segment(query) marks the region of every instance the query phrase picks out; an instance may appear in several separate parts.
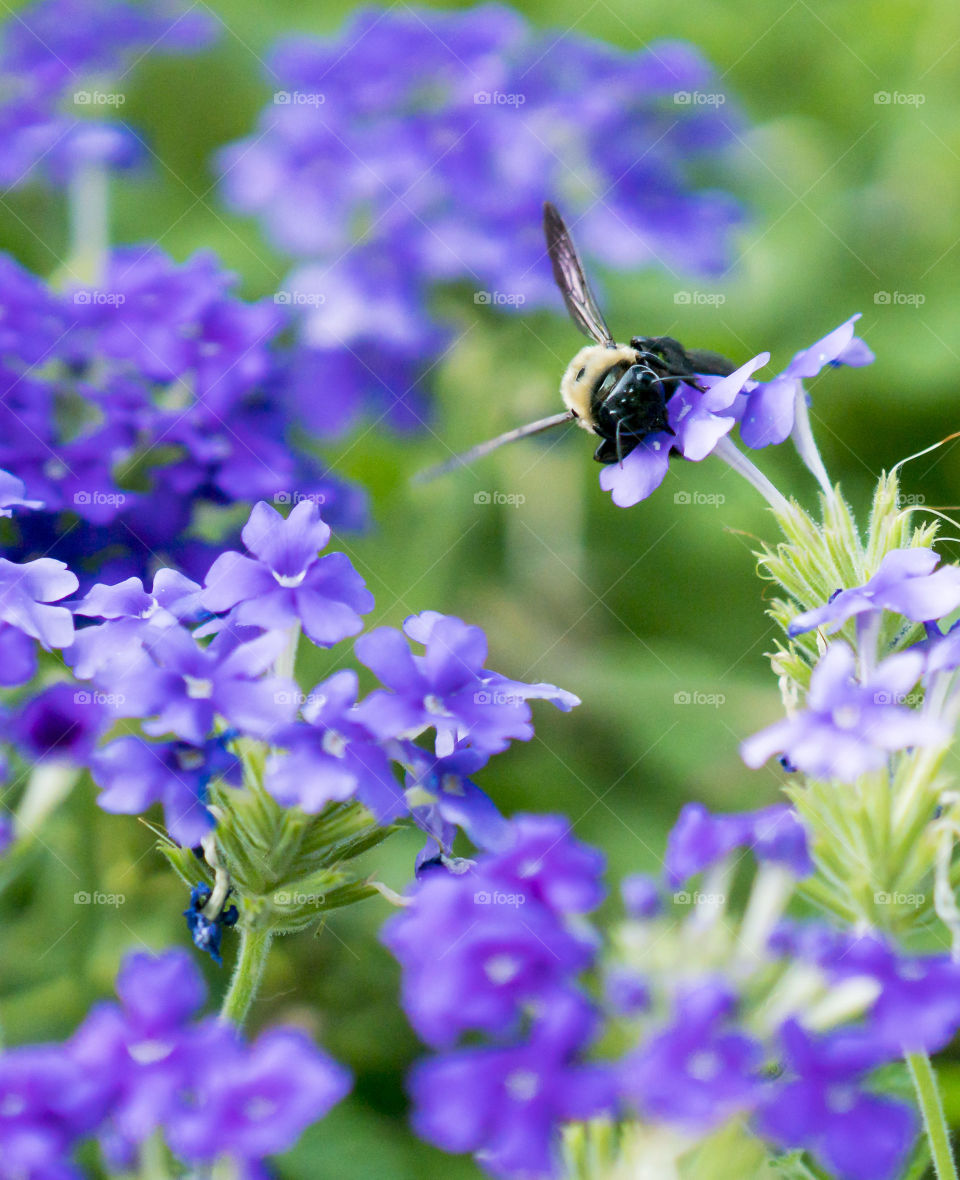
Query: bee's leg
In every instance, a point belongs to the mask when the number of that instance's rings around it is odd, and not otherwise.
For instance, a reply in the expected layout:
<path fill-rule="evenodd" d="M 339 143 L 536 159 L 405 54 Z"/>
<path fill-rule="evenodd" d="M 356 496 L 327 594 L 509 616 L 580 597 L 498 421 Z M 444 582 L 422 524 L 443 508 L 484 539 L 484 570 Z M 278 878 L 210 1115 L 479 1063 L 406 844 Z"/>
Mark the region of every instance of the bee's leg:
<path fill-rule="evenodd" d="M 632 348 L 651 351 L 662 358 L 666 368 L 678 376 L 692 376 L 695 371 L 683 346 L 676 339 L 669 337 L 633 337 L 630 342 Z"/>
<path fill-rule="evenodd" d="M 612 464 L 618 462 L 618 457 L 616 444 L 613 439 L 604 438 L 597 447 L 594 454 L 594 459 L 601 464 Z"/>

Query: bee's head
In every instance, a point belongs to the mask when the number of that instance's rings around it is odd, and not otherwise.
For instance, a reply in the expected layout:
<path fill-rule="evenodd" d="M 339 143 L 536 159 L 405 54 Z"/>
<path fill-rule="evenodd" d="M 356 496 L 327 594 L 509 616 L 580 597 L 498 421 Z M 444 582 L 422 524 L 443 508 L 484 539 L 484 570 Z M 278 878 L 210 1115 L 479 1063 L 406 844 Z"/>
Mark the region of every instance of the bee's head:
<path fill-rule="evenodd" d="M 572 358 L 561 380 L 560 392 L 565 405 L 576 414 L 580 425 L 590 431 L 595 431 L 595 423 L 592 407 L 595 402 L 595 392 L 613 371 L 618 376 L 637 361 L 637 350 L 627 345 L 587 345 Z"/>

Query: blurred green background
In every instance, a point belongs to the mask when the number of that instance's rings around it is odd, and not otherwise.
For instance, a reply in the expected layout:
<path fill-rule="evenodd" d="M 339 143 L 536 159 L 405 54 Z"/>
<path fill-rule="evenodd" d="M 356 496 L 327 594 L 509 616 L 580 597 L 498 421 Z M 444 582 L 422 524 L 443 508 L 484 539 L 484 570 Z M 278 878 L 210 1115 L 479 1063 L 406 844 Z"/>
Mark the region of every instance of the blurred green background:
<path fill-rule="evenodd" d="M 431 607 L 479 623 L 490 637 L 490 666 L 518 678 L 548 680 L 580 694 L 584 704 L 570 716 L 539 705 L 536 739 L 497 758 L 479 780 L 505 810 L 562 810 L 581 837 L 605 849 L 614 881 L 627 870 L 655 870 L 666 832 L 681 803 L 695 798 L 722 809 L 756 808 L 777 798 L 778 772 L 747 773 L 736 754 L 740 738 L 779 714 L 778 694 L 763 656 L 774 640 L 750 551 L 773 531 L 762 501 L 716 461 L 676 465 L 651 501 L 622 512 L 599 490 L 591 443 L 577 431 L 506 449 L 472 469 L 427 487 L 410 487 L 409 475 L 448 453 L 430 434 L 398 440 L 381 430 L 359 430 L 335 455 L 333 468 L 371 489 L 375 527 L 369 535 L 340 539 L 378 598 L 373 623 L 397 624 L 410 612 Z M 528 0 L 516 6 L 538 26 L 573 29 L 633 49 L 659 37 L 689 38 L 705 52 L 746 115 L 746 129 L 724 169 L 722 181 L 750 205 L 753 217 L 737 241 L 736 262 L 720 283 L 654 272 L 603 275 L 608 316 L 616 335 L 666 334 L 743 359 L 769 348 L 774 372 L 805 346 L 859 309 L 859 331 L 878 355 L 872 368 L 829 372 L 812 384 L 814 425 L 829 470 L 862 513 L 880 469 L 960 428 L 956 295 L 960 282 L 960 6 L 904 0 L 804 3 L 629 0 Z M 184 895 L 135 818 L 102 816 L 82 788 L 56 814 L 30 869 L 1 903 L 0 968 L 3 1024 L 13 1042 L 66 1035 L 95 998 L 109 993 L 118 958 L 129 947 L 184 942 Z M 219 206 L 209 163 L 215 148 L 248 133 L 271 91 L 258 60 L 278 34 L 335 32 L 351 4 L 215 0 L 226 31 L 217 50 L 197 60 L 145 62 L 132 77 L 123 117 L 144 130 L 158 158 L 152 176 L 117 185 L 115 240 L 155 239 L 177 258 L 211 247 L 241 276 L 244 295 L 272 293 L 288 266 L 250 223 Z M 387 906 L 372 903 L 334 916 L 317 939 L 303 934 L 278 944 L 253 1024 L 302 1019 L 358 1074 L 354 1096 L 311 1133 L 278 1170 L 288 1177 L 474 1176 L 475 1168 L 414 1142 L 404 1125 L 403 1073 L 418 1051 L 396 1002 L 397 970 L 375 938 Z M 559 315 L 499 316 L 462 293 L 445 308 L 468 333 L 436 373 L 436 434 L 457 449 L 558 408 L 557 380 L 581 338 Z M 33 189 L 4 196 L 0 244 L 43 274 L 51 271 L 66 242 L 63 197 Z M 938 507 L 958 504 L 958 451 L 953 443 L 906 468 L 904 491 Z M 813 481 L 786 448 L 757 460 L 783 491 L 813 505 Z M 399 889 L 409 877 L 418 838 L 400 835 L 377 857 L 382 876 Z M 72 904 L 76 889 L 124 894 L 116 909 Z M 679 289 L 723 295 L 722 305 L 674 302 Z M 526 498 L 520 506 L 475 503 L 481 490 Z M 713 695 L 720 704 L 676 704 L 677 693 Z M 920 96 L 914 102 L 876 102 L 877 93 Z M 219 996 L 226 974 L 209 967 L 211 990 Z"/>

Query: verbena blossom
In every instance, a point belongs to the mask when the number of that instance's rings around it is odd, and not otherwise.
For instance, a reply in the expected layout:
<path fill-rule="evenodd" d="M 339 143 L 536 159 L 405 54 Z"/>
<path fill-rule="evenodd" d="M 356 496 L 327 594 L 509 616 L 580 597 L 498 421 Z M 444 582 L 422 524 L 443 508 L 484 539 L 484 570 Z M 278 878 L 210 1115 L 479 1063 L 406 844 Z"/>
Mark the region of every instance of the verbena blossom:
<path fill-rule="evenodd" d="M 675 887 L 741 848 L 749 849 L 758 860 L 783 863 L 799 877 L 807 876 L 813 869 L 805 830 L 795 810 L 787 804 L 776 804 L 758 811 L 742 813 L 712 814 L 700 803 L 690 803 L 683 808 L 668 838 L 664 862 L 667 881 Z"/>
<path fill-rule="evenodd" d="M 798 615 L 790 624 L 788 632 L 792 637 L 821 627 L 828 633 L 834 632 L 849 619 L 866 613 L 885 610 L 900 614 L 914 621 L 923 622 L 942 618 L 960 606 L 960 569 L 950 563 L 938 567 L 941 558 L 934 550 L 923 547 L 891 550 L 884 556 L 876 573 L 862 586 L 841 590 L 825 605 Z"/>
<path fill-rule="evenodd" d="M 7 190 L 33 178 L 41 164 L 48 179 L 63 180 L 82 162 L 125 163 L 137 155 L 135 138 L 122 124 L 79 118 L 83 114 L 103 112 L 102 87 L 112 77 L 120 80 L 146 51 L 157 54 L 190 52 L 211 42 L 215 25 L 204 13 L 156 0 L 135 4 L 125 0 L 41 0 L 19 9 L 16 20 L 6 22 L 0 47 L 0 67 L 5 77 L 16 80 L 0 104 L 0 139 L 3 145 L 0 179 Z"/>
<path fill-rule="evenodd" d="M 854 1029 L 818 1036 L 806 1032 L 798 1023 L 786 1022 L 781 1032 L 787 1074 L 761 1108 L 758 1121 L 762 1133 L 786 1148 L 806 1147 L 827 1167 L 833 1169 L 846 1180 L 891 1180 L 900 1174 L 916 1136 L 917 1122 L 913 1112 L 901 1102 L 871 1092 L 862 1084 L 865 1073 L 885 1059 L 868 1036 Z"/>
<path fill-rule="evenodd" d="M 43 502 L 43 508 L 17 520 L 13 554 L 53 553 L 87 578 L 92 573 L 141 577 L 161 557 L 196 575 L 203 575 L 217 551 L 209 543 L 185 537 L 196 511 L 267 497 L 283 503 L 302 496 L 323 504 L 326 520 L 347 528 L 364 524 L 363 494 L 326 475 L 324 465 L 303 446 L 297 430 L 304 391 L 292 379 L 287 310 L 270 300 L 248 303 L 233 295 L 234 278 L 209 254 L 199 254 L 178 265 L 156 248 L 134 247 L 111 251 L 97 286 L 55 291 L 8 259 L 1 262 L 4 357 L 0 373 L 0 467 L 25 486 L 9 485 L 8 494 Z M 75 410 L 86 406 L 78 428 Z"/>
<path fill-rule="evenodd" d="M 217 613 L 231 610 L 238 624 L 283 629 L 299 624 L 310 639 L 318 645 L 331 646 L 362 629 L 361 615 L 373 609 L 374 599 L 347 557 L 340 552 L 318 557 L 330 539 L 330 527 L 322 521 L 317 504 L 307 500 L 298 503 L 286 519 L 265 502 L 256 503 L 241 536 L 252 558 L 231 550 L 220 555 L 208 571 L 201 600 L 206 608 Z"/>
<path fill-rule="evenodd" d="M 891 753 L 914 746 L 948 740 L 949 727 L 927 710 L 914 709 L 902 703 L 925 671 L 922 654 L 910 651 L 888 656 L 862 682 L 855 679 L 855 654 L 845 642 L 831 643 L 812 672 L 805 708 L 793 716 L 775 723 L 742 743 L 741 754 L 748 766 L 758 767 L 775 754 L 785 754 L 792 766 L 816 778 L 851 781 L 861 774 L 884 767 Z"/>
<path fill-rule="evenodd" d="M 264 784 L 276 800 L 286 806 L 297 806 L 307 813 L 318 813 L 327 803 L 355 797 L 368 806 L 380 822 L 387 823 L 406 813 L 407 808 L 390 756 L 362 722 L 357 708 L 358 678 L 354 670 L 344 669 L 316 685 L 306 696 L 302 711 L 304 720 L 275 733 L 271 744 L 283 750 L 268 756 Z"/>
<path fill-rule="evenodd" d="M 377 690 L 365 699 L 360 709 L 362 721 L 380 738 L 408 737 L 432 727 L 448 748 L 460 740 L 490 754 L 506 749 L 512 739 L 529 740 L 533 733 L 527 698 L 546 698 L 565 712 L 579 702 L 577 697 L 551 685 L 518 683 L 484 669 L 488 646 L 483 631 L 456 618 L 428 612 L 429 617 L 416 616 L 405 624 L 405 633 L 426 646 L 423 656 L 412 653 L 404 633 L 383 626 L 361 637 L 354 646 L 358 659 L 375 673 L 389 691 Z"/>
<path fill-rule="evenodd" d="M 595 945 L 564 920 L 565 915 L 593 910 L 603 896 L 599 880 L 603 859 L 571 838 L 561 818 L 526 816 L 513 820 L 501 851 L 484 857 L 474 869 L 460 874 L 432 873 L 418 884 L 410 908 L 387 924 L 383 938 L 404 966 L 403 1003 L 411 1022 L 426 1041 L 440 1047 L 448 1047 L 464 1032 L 506 1033 L 518 1029 L 524 1003 L 564 984 L 592 962 Z"/>
<path fill-rule="evenodd" d="M 537 30 L 505 6 L 486 4 L 460 13 L 415 8 L 358 12 L 338 34 L 321 40 L 298 37 L 280 43 L 266 63 L 273 99 L 250 136 L 220 154 L 223 191 L 232 208 L 259 216 L 274 243 L 303 262 L 284 282 L 286 296 L 305 309 L 304 336 L 336 360 L 348 389 L 364 379 L 372 400 L 413 416 L 422 411 L 415 385 L 424 360 L 440 353 L 446 332 L 426 311 L 433 283 L 469 279 L 480 303 L 560 307 L 541 243 L 540 218 L 544 196 L 561 197 L 577 215 L 579 232 L 588 253 L 617 268 L 661 262 L 700 271 L 722 271 L 739 210 L 729 194 L 697 185 L 699 168 L 733 140 L 733 107 L 677 102 L 676 94 L 718 87 L 710 68 L 693 47 L 680 41 L 652 43 L 640 52 L 622 50 L 579 36 Z M 569 161 L 576 156 L 588 188 L 570 184 Z M 338 382 L 322 402 L 341 402 Z"/>
<path fill-rule="evenodd" d="M 78 580 L 63 562 L 50 558 L 40 558 L 20 565 L 0 557 L 0 684 L 5 687 L 22 684 L 34 675 L 37 665 L 37 644 L 46 649 L 70 647 L 74 634 L 73 618 L 68 607 L 52 605 L 78 590 Z"/>
<path fill-rule="evenodd" d="M 799 399 L 807 398 L 801 381 L 816 377 L 824 367 L 845 365 L 857 367 L 872 363 L 874 355 L 862 340 L 854 335 L 854 324 L 861 317 L 858 313 L 809 347 L 798 352 L 785 370 L 770 380 L 753 384 L 744 391 L 737 408 L 740 438 L 749 448 L 756 449 L 781 443 L 789 437 L 795 426 Z"/>
<path fill-rule="evenodd" d="M 140 814 L 156 803 L 162 804 L 166 829 L 172 839 L 187 847 L 196 847 L 213 826 L 215 820 L 206 807 L 208 784 L 217 778 L 239 786 L 239 760 L 227 750 L 223 739 L 215 739 L 198 746 L 183 742 L 151 742 L 130 735 L 117 738 L 95 752 L 90 761 L 91 773 L 101 792 L 96 802 L 107 813 Z"/>
<path fill-rule="evenodd" d="M 612 493 L 613 502 L 620 507 L 630 507 L 652 494 L 665 478 L 671 457 L 675 454 L 692 461 L 701 461 L 713 451 L 717 444 L 736 424 L 735 402 L 754 371 L 768 362 L 770 353 L 762 353 L 725 377 L 704 377 L 696 379 L 703 389 L 699 390 L 683 382 L 667 401 L 667 413 L 670 429 L 647 436 L 619 463 L 606 465 L 600 473 L 600 487 Z"/>
<path fill-rule="evenodd" d="M 408 1017 L 423 1038 L 444 1052 L 419 1064 L 411 1077 L 415 1126 L 420 1134 L 449 1151 L 474 1152 L 487 1169 L 498 1175 L 544 1175 L 554 1173 L 562 1122 L 611 1112 L 615 1103 L 615 1077 L 609 1066 L 583 1064 L 579 1055 L 598 1033 L 597 1015 L 578 988 L 578 976 L 594 961 L 597 943 L 576 917 L 594 908 L 602 898 L 602 857 L 573 838 L 566 821 L 554 816 L 520 816 L 513 820 L 503 848 L 455 874 L 440 870 L 425 877 L 414 889 L 409 908 L 388 922 L 383 938 L 403 966 L 402 998 Z M 457 1039 L 479 1031 L 494 1039 L 492 1046 L 456 1048 Z"/>
<path fill-rule="evenodd" d="M 753 1108 L 759 1093 L 759 1068 L 764 1058 L 760 1044 L 736 1025 L 736 997 L 723 982 L 708 979 L 680 991 L 668 1026 L 647 1039 L 621 1062 L 619 1073 L 620 1091 L 629 1104 L 649 1119 L 680 1124 L 701 1131 L 721 1123 L 735 1113 Z"/>
<path fill-rule="evenodd" d="M 82 1141 L 97 1138 L 115 1170 L 130 1168 L 136 1148 L 159 1128 L 181 1162 L 201 1165 L 222 1154 L 244 1168 L 291 1147 L 305 1128 L 324 1116 L 350 1089 L 349 1073 L 315 1047 L 301 1030 L 272 1028 L 248 1044 L 233 1027 L 213 1019 L 197 1020 L 206 993 L 200 973 L 184 952 L 173 950 L 159 955 L 137 952 L 127 955 L 116 980 L 120 1004 L 97 1004 L 71 1039 L 60 1045 L 27 1046 L 0 1052 L 0 1175 L 71 1176 L 73 1151 Z"/>
<path fill-rule="evenodd" d="M 517 1045 L 464 1048 L 417 1064 L 410 1078 L 410 1088 L 414 1103 L 413 1125 L 419 1135 L 450 1152 L 474 1152 L 484 1167 L 495 1176 L 514 1177 L 557 1175 L 559 1164 L 559 1129 L 564 1123 L 612 1114 L 617 1104 L 613 1073 L 602 1065 L 580 1063 L 576 1054 L 596 1032 L 594 1017 L 580 996 L 566 994 L 552 998 L 541 1019 L 535 1020 L 529 1039 Z"/>

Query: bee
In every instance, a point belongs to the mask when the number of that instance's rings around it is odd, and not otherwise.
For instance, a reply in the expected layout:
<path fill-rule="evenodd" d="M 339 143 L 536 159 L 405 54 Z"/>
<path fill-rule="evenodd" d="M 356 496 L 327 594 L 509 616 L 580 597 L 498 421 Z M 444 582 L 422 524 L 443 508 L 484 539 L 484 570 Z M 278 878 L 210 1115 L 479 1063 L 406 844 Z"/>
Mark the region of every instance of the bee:
<path fill-rule="evenodd" d="M 544 207 L 544 232 L 554 277 L 573 323 L 592 341 L 574 355 L 560 382 L 560 395 L 567 410 L 503 433 L 427 471 L 418 478 L 423 481 L 467 465 L 506 444 L 576 421 L 579 427 L 601 438 L 593 457 L 602 464 L 621 462 L 645 437 L 668 428 L 667 403 L 682 381 L 699 389 L 698 375 L 728 376 L 736 365 L 721 355 L 706 350 L 686 349 L 674 338 L 632 336 L 628 345 L 616 343 L 589 285 L 583 265 L 564 220 L 554 205 L 548 201 Z"/>

